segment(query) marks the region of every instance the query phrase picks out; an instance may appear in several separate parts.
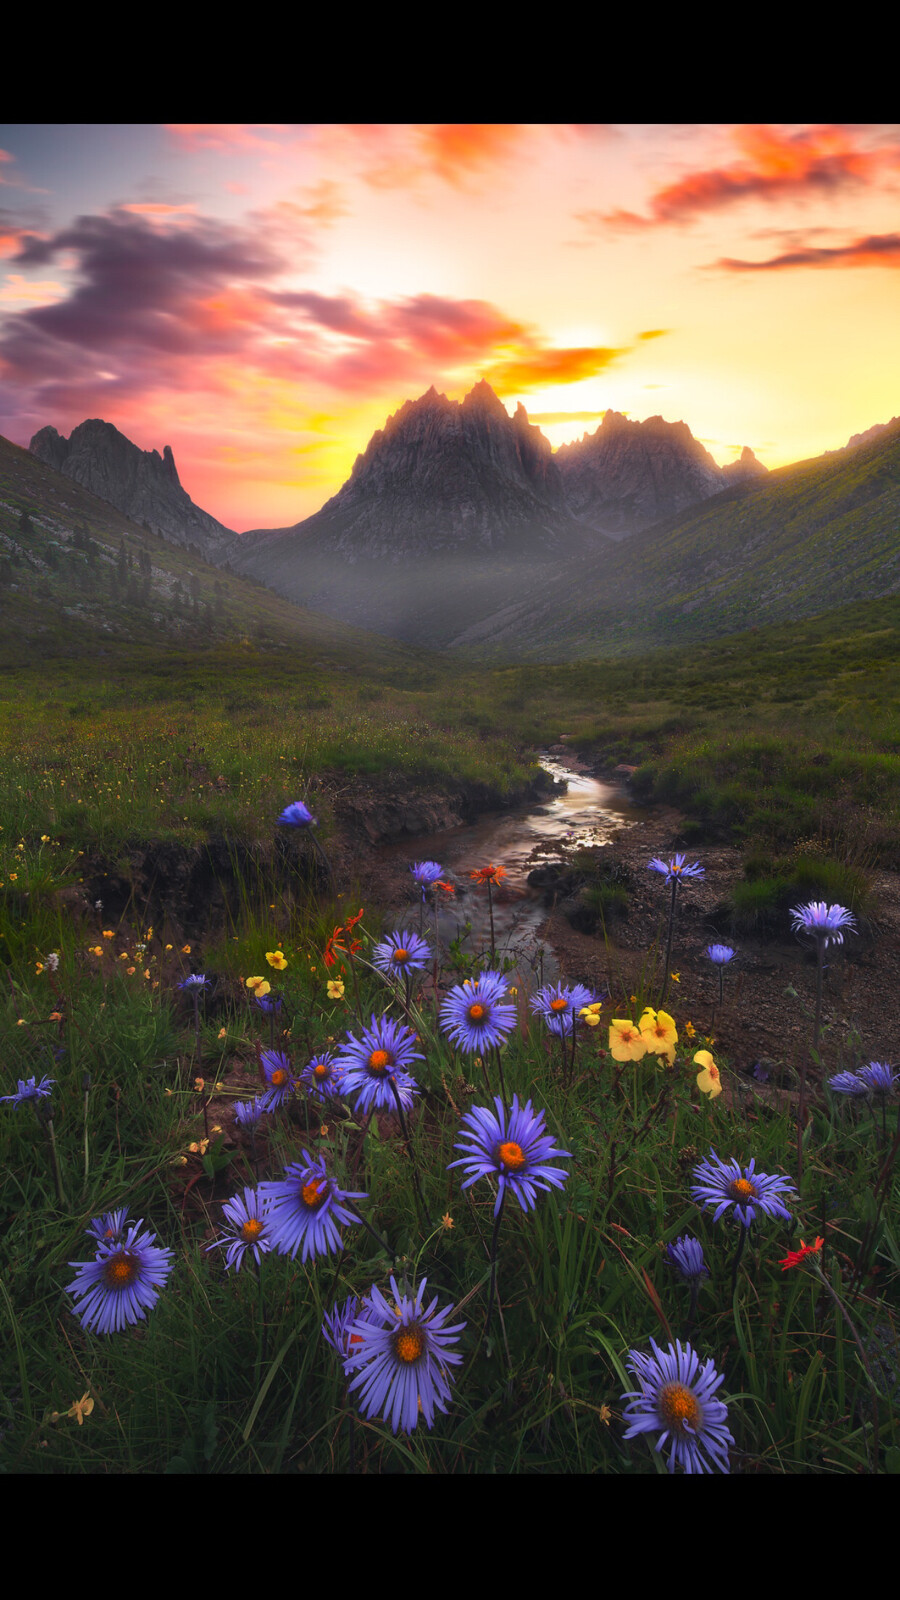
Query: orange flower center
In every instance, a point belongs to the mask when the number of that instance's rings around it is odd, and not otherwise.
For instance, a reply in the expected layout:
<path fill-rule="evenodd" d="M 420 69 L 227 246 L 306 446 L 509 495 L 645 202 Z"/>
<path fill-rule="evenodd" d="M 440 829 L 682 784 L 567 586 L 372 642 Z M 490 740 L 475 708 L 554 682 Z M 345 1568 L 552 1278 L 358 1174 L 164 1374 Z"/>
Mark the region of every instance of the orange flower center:
<path fill-rule="evenodd" d="M 553 999 L 550 1003 L 550 1011 L 559 1012 L 567 1009 L 568 1001 L 561 997 Z"/>
<path fill-rule="evenodd" d="M 696 1432 L 701 1419 L 701 1410 L 698 1400 L 692 1391 L 682 1384 L 675 1382 L 667 1385 L 660 1391 L 658 1402 L 659 1411 L 671 1428 L 682 1433 L 687 1425 Z"/>
<path fill-rule="evenodd" d="M 373 1073 L 380 1075 L 384 1074 L 393 1061 L 393 1058 L 390 1052 L 385 1050 L 377 1050 L 371 1053 L 368 1063 L 369 1070 Z"/>
<path fill-rule="evenodd" d="M 757 1197 L 757 1191 L 752 1182 L 744 1178 L 738 1178 L 731 1183 L 731 1193 L 733 1198 L 741 1201 Z"/>
<path fill-rule="evenodd" d="M 133 1280 L 137 1272 L 137 1262 L 135 1258 L 123 1252 L 119 1252 L 109 1258 L 104 1267 L 104 1276 L 109 1287 L 116 1289 L 123 1289 Z"/>
<path fill-rule="evenodd" d="M 241 1227 L 240 1232 L 242 1238 L 249 1242 L 256 1240 L 262 1232 L 262 1222 L 256 1218 L 249 1218 Z"/>
<path fill-rule="evenodd" d="M 409 953 L 407 949 L 397 947 L 393 953 L 393 960 L 396 962 L 403 962 L 409 959 Z"/>
<path fill-rule="evenodd" d="M 274 1086 L 279 1087 L 283 1085 L 287 1080 L 287 1072 L 283 1069 L 277 1069 L 272 1073 L 270 1081 Z"/>
<path fill-rule="evenodd" d="M 471 1021 L 477 1022 L 483 1019 L 486 1013 L 486 1009 L 481 1003 L 474 1003 L 468 1009 L 468 1016 Z"/>
<path fill-rule="evenodd" d="M 315 1179 L 304 1185 L 301 1192 L 304 1203 L 310 1208 L 315 1208 L 322 1204 L 328 1193 L 327 1182 L 322 1179 Z"/>
<path fill-rule="evenodd" d="M 396 1335 L 394 1343 L 394 1350 L 399 1359 L 408 1364 L 416 1362 L 422 1355 L 424 1348 L 424 1340 L 420 1331 L 416 1326 L 411 1326 L 402 1330 Z"/>
<path fill-rule="evenodd" d="M 520 1146 L 514 1142 L 505 1142 L 498 1147 L 497 1155 L 501 1166 L 512 1172 L 518 1172 L 525 1164 L 525 1156 Z"/>
<path fill-rule="evenodd" d="M 329 1069 L 328 1065 L 323 1063 L 317 1063 L 314 1068 L 314 1076 L 318 1078 L 322 1078 L 328 1075 Z"/>

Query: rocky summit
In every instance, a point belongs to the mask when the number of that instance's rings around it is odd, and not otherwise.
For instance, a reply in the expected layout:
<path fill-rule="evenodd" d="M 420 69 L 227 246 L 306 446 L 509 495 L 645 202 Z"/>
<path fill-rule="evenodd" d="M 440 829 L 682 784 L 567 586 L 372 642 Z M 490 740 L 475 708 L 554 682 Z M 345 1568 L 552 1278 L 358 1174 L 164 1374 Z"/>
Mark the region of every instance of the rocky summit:
<path fill-rule="evenodd" d="M 597 430 L 570 444 L 561 446 L 554 458 L 560 473 L 570 513 L 609 537 L 619 539 L 641 531 L 750 477 L 765 475 L 766 469 L 746 446 L 739 461 L 721 469 L 683 421 L 668 423 L 659 415 L 638 423 L 609 410 Z"/>
<path fill-rule="evenodd" d="M 458 403 L 431 388 L 417 400 L 406 402 L 372 437 L 364 453 L 358 456 L 348 480 L 321 510 L 290 529 L 261 531 L 241 537 L 242 553 L 288 542 L 311 558 L 320 552 L 350 563 L 372 560 L 398 565 L 416 556 L 457 556 L 516 553 L 545 558 L 582 553 L 592 543 L 586 530 L 567 508 L 564 487 L 549 444 L 539 428 L 532 426 L 521 403 L 512 418 L 487 382 L 482 380 Z"/>
<path fill-rule="evenodd" d="M 34 456 L 114 506 L 120 513 L 177 543 L 196 546 L 204 559 L 217 563 L 228 562 L 238 547 L 238 535 L 194 504 L 181 485 L 171 448 L 166 444 L 161 457 L 157 450 L 143 451 L 108 422 L 92 418 L 77 426 L 67 440 L 51 425 L 40 430 L 30 441 L 29 450 Z"/>

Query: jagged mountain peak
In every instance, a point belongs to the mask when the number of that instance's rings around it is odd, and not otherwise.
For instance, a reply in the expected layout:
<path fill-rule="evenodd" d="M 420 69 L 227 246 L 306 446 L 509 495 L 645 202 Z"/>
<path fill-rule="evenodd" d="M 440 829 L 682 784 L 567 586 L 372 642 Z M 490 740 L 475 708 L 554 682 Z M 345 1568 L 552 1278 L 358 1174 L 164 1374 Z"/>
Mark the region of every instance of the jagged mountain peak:
<path fill-rule="evenodd" d="M 163 452 L 142 450 L 110 423 L 94 417 L 76 426 L 67 440 L 51 425 L 34 435 L 28 448 L 32 455 L 112 504 L 121 513 L 179 543 L 197 545 L 206 560 L 227 561 L 237 548 L 239 536 L 194 504 L 181 485 L 171 445 L 165 444 Z"/>

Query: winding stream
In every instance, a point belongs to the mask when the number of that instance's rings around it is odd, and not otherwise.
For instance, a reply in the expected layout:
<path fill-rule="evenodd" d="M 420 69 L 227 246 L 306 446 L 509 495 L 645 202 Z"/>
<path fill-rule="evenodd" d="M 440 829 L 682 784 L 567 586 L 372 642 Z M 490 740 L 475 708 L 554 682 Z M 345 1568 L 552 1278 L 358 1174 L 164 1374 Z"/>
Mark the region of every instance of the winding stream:
<path fill-rule="evenodd" d="M 543 980 L 555 979 L 559 968 L 551 951 L 537 936 L 547 914 L 540 892 L 528 886 L 527 877 L 536 867 L 566 861 L 568 851 L 609 842 L 623 829 L 637 825 L 642 813 L 620 785 L 570 770 L 548 755 L 541 755 L 540 764 L 553 778 L 568 786 L 539 805 L 482 817 L 476 823 L 384 846 L 384 854 L 409 860 L 437 860 L 457 889 L 452 898 L 439 891 L 438 926 L 442 945 L 448 945 L 463 933 L 467 921 L 472 929 L 461 948 L 471 954 L 491 948 L 488 891 L 470 883 L 469 873 L 489 864 L 507 869 L 502 885 L 492 891 L 496 950 L 500 958 L 511 954 L 521 977 L 536 968 L 541 948 Z M 424 933 L 433 932 L 433 910 L 425 911 Z"/>

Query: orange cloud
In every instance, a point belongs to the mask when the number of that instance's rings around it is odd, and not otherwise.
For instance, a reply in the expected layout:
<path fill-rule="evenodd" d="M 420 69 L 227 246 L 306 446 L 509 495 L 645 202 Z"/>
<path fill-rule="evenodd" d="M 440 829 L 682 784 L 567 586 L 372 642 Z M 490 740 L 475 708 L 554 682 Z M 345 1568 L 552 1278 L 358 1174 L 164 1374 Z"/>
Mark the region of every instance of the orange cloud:
<path fill-rule="evenodd" d="M 571 383 L 594 376 L 628 351 L 624 348 L 588 347 L 554 348 L 546 349 L 525 347 L 521 353 L 488 369 L 484 375 L 500 396 L 536 386 Z"/>
<path fill-rule="evenodd" d="M 657 189 L 649 199 L 649 215 L 624 210 L 579 212 L 576 218 L 592 230 L 610 227 L 626 231 L 692 220 L 696 216 L 747 199 L 775 201 L 825 195 L 847 187 L 870 185 L 900 165 L 900 146 L 895 137 L 881 144 L 873 143 L 873 130 L 849 129 L 839 125 L 822 125 L 797 131 L 763 125 L 746 124 L 731 129 L 729 136 L 741 154 L 738 160 L 692 172 Z"/>
<path fill-rule="evenodd" d="M 208 123 L 165 123 L 164 128 L 185 148 L 192 151 L 205 150 L 254 150 L 271 151 L 277 147 L 277 141 L 264 137 L 261 131 L 281 133 L 292 130 L 292 125 L 281 123 L 240 123 L 230 124 Z"/>
<path fill-rule="evenodd" d="M 196 205 L 192 203 L 180 205 L 146 202 L 134 202 L 120 205 L 118 209 L 125 212 L 147 217 L 149 221 L 160 220 L 164 221 L 177 220 L 179 215 L 184 214 L 196 213 Z"/>
<path fill-rule="evenodd" d="M 762 261 L 752 261 L 733 258 L 722 258 L 713 265 L 729 271 L 767 271 L 801 267 L 882 266 L 895 268 L 900 266 L 900 232 L 865 237 L 842 246 L 824 247 L 804 246 Z"/>
<path fill-rule="evenodd" d="M 453 186 L 459 186 L 472 175 L 503 161 L 519 147 L 526 129 L 520 124 L 446 124 L 418 125 L 415 131 L 425 163 L 434 174 Z"/>

